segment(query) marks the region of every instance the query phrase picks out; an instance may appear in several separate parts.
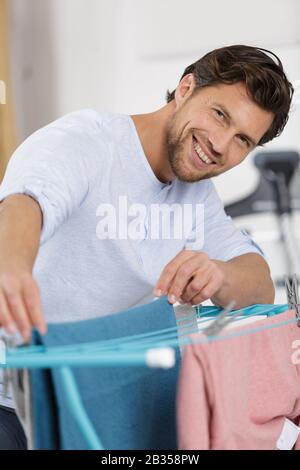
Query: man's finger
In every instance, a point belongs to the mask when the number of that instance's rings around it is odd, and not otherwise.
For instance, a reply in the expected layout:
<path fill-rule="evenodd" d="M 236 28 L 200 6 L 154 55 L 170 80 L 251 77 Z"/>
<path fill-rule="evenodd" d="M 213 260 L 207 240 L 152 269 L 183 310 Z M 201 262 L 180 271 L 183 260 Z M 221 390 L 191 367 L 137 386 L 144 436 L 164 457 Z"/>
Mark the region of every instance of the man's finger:
<path fill-rule="evenodd" d="M 169 286 L 168 291 L 168 295 L 172 296 L 178 300 L 189 283 L 193 277 L 196 273 L 200 273 L 199 276 L 203 278 L 203 282 L 206 282 L 209 269 L 209 259 L 207 255 L 203 253 L 197 253 L 191 258 L 183 262 L 177 271 Z M 193 295 L 194 295 L 198 292 L 194 292 Z"/>
<path fill-rule="evenodd" d="M 33 326 L 34 326 L 39 330 L 41 334 L 45 334 L 47 329 L 42 311 L 40 296 L 39 290 L 34 280 L 30 275 L 28 278 L 24 279 L 23 284 L 23 297 L 26 308 L 30 319 Z"/>
<path fill-rule="evenodd" d="M 17 332 L 17 329 L 13 318 L 10 314 L 9 311 L 4 295 L 2 291 L 0 291 L 0 327 L 3 327 L 9 334 L 13 334 Z"/>
<path fill-rule="evenodd" d="M 15 322 L 23 337 L 25 341 L 29 340 L 32 326 L 28 317 L 27 311 L 20 294 L 18 291 L 14 291 L 8 290 L 5 294 L 6 299 L 10 314 L 11 314 Z"/>
<path fill-rule="evenodd" d="M 172 260 L 167 264 L 163 270 L 155 287 L 154 294 L 159 297 L 160 296 L 168 293 L 168 288 L 178 269 L 185 260 L 192 258 L 195 254 L 195 252 L 187 250 L 183 250 Z"/>
<path fill-rule="evenodd" d="M 218 289 L 218 288 L 212 277 L 208 281 L 196 295 L 190 299 L 189 303 L 192 305 L 197 305 L 211 298 L 215 293 Z"/>
<path fill-rule="evenodd" d="M 207 268 L 209 269 L 203 270 L 199 269 L 187 285 L 185 289 L 182 294 L 182 299 L 187 303 L 191 302 L 192 299 L 201 291 L 211 278 L 212 276 L 212 269 Z"/>

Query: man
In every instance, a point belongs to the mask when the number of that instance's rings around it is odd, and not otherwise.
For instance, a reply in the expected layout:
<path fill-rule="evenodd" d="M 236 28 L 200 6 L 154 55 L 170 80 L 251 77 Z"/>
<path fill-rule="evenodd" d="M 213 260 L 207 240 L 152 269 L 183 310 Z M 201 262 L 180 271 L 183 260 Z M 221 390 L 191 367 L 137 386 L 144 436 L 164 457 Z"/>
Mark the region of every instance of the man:
<path fill-rule="evenodd" d="M 11 159 L 0 192 L 0 294 L 0 324 L 11 334 L 18 329 L 27 341 L 33 326 L 46 333 L 46 322 L 72 321 L 110 314 L 165 294 L 173 304 L 176 300 L 197 304 L 209 299 L 222 307 L 235 298 L 237 308 L 256 303 L 273 303 L 274 291 L 268 266 L 255 242 L 234 227 L 215 191 L 211 178 L 229 170 L 243 161 L 249 152 L 280 134 L 287 122 L 293 90 L 285 75 L 280 60 L 275 61 L 265 50 L 246 46 L 232 46 L 213 51 L 186 69 L 175 91 L 167 94 L 167 104 L 157 111 L 144 115 L 126 116 L 86 110 L 70 114 L 39 130 L 23 143 Z M 199 208 L 198 217 L 165 218 L 157 233 L 160 220 L 154 208 L 179 208 Z M 169 236 L 171 230 L 182 229 L 182 236 Z"/>

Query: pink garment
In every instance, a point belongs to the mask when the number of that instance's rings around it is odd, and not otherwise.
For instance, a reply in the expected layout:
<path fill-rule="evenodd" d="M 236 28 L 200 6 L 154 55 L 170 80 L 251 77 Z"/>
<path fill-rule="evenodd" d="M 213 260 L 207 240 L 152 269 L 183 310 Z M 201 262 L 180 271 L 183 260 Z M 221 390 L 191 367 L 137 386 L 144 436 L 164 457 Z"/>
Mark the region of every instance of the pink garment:
<path fill-rule="evenodd" d="M 192 344 L 185 347 L 178 385 L 177 406 L 178 448 L 184 450 L 274 450 L 286 417 L 300 427 L 300 329 L 295 322 L 287 325 L 229 339 L 225 339 L 202 344 Z M 220 337 L 273 324 L 284 322 L 295 318 L 295 312 L 288 311 L 252 324 L 221 332 Z M 202 333 L 190 336 L 194 342 L 206 337 Z M 300 450 L 300 440 L 299 436 L 294 449 Z"/>

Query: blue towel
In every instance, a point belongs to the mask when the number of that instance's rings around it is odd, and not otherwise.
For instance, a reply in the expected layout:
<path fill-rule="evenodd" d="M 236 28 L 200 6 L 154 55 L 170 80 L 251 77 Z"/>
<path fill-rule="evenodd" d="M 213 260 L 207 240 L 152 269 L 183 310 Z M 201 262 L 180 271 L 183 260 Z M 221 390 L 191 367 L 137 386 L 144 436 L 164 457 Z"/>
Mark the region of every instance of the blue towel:
<path fill-rule="evenodd" d="M 74 368 L 73 373 L 87 413 L 105 449 L 161 450 L 176 449 L 176 421 L 175 417 L 176 399 L 176 387 L 179 369 L 180 351 L 176 348 L 176 367 L 166 370 L 137 366 L 115 367 Z M 34 344 L 43 344 L 47 346 L 58 346 L 98 341 L 155 331 L 176 326 L 176 321 L 172 305 L 164 297 L 154 302 L 112 315 L 82 322 L 49 325 L 47 336 L 41 337 L 36 331 L 34 335 Z M 33 405 L 34 448 L 40 450 L 82 450 L 86 449 L 86 445 L 72 418 L 68 413 L 65 404 L 66 397 L 61 387 L 60 379 L 54 368 L 50 370 L 32 370 L 31 378 Z"/>

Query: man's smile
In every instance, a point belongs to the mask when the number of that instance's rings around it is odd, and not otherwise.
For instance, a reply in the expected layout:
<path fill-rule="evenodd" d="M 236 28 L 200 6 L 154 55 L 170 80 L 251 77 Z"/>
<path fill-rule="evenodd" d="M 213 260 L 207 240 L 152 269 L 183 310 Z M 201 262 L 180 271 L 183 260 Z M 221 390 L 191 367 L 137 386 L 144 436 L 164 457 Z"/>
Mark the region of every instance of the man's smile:
<path fill-rule="evenodd" d="M 193 135 L 192 139 L 191 152 L 193 160 L 193 161 L 199 169 L 209 168 L 210 167 L 211 168 L 217 164 L 209 157 L 206 154 L 202 149 L 197 141 Z"/>

